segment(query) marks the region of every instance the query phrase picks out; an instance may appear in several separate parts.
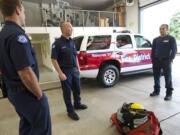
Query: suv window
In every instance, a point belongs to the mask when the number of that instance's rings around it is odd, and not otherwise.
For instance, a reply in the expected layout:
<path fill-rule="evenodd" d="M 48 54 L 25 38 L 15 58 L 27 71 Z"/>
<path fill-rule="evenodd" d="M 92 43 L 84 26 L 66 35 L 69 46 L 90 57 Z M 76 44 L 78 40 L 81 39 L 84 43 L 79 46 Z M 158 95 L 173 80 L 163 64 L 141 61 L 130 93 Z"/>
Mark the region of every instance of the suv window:
<path fill-rule="evenodd" d="M 111 42 L 111 36 L 109 35 L 101 35 L 99 36 L 89 36 L 87 44 L 87 50 L 100 50 L 109 49 Z"/>
<path fill-rule="evenodd" d="M 128 35 L 118 35 L 116 40 L 117 42 L 116 46 L 118 47 L 116 48 L 122 48 L 120 49 L 124 48 L 124 49 L 128 48 L 132 48 L 133 47 L 132 44 L 131 37 Z"/>
<path fill-rule="evenodd" d="M 73 38 L 74 41 L 76 46 L 77 51 L 79 51 L 84 37 L 82 36 L 77 37 Z"/>
<path fill-rule="evenodd" d="M 135 37 L 134 35 L 135 39 L 137 47 L 138 48 L 150 48 L 151 47 L 151 43 L 147 40 L 145 39 L 141 36 L 135 35 Z"/>

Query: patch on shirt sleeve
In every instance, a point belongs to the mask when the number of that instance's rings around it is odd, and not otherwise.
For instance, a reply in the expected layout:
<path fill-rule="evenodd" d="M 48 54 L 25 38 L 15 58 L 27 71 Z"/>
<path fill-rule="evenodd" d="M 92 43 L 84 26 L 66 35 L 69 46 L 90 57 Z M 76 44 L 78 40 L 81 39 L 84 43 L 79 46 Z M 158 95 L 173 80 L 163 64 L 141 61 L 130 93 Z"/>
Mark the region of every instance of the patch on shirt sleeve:
<path fill-rule="evenodd" d="M 76 49 L 75 44 L 73 45 L 74 49 Z"/>
<path fill-rule="evenodd" d="M 53 44 L 52 47 L 53 50 L 55 48 L 55 44 Z"/>
<path fill-rule="evenodd" d="M 17 40 L 18 42 L 23 44 L 28 43 L 28 40 L 26 36 L 24 35 L 19 35 L 17 38 Z"/>

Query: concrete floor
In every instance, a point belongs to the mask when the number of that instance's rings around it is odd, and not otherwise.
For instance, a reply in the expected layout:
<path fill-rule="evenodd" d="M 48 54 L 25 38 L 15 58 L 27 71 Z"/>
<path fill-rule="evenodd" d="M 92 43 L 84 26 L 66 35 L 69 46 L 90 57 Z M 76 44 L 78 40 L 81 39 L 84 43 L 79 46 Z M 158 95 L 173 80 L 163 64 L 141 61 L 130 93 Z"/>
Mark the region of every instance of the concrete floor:
<path fill-rule="evenodd" d="M 42 66 L 39 68 L 40 72 L 40 83 L 44 83 L 57 81 L 58 79 L 58 75 L 57 77 L 56 72 L 49 69 L 44 66 Z"/>
<path fill-rule="evenodd" d="M 175 89 L 172 101 L 167 102 L 162 99 L 165 97 L 164 79 L 161 77 L 162 83 L 161 95 L 159 97 L 151 98 L 150 99 L 149 94 L 153 89 L 153 78 L 151 73 L 147 73 L 135 75 L 126 76 L 122 77 L 117 85 L 112 88 L 105 89 L 98 85 L 98 83 L 94 80 L 87 79 L 82 81 L 82 101 L 87 104 L 89 108 L 86 110 L 77 112 L 80 117 L 80 121 L 73 121 L 67 117 L 66 112 L 65 106 L 62 97 L 62 93 L 60 89 L 56 89 L 46 92 L 49 99 L 50 109 L 51 110 L 52 126 L 53 135 L 114 135 L 118 135 L 118 133 L 113 126 L 111 128 L 110 117 L 112 112 L 116 112 L 118 107 L 120 107 L 125 102 L 138 102 L 143 104 L 146 109 L 154 111 L 157 117 L 161 120 L 180 111 L 180 106 L 179 108 L 180 100 L 180 75 L 180 70 L 178 70 L 180 63 L 180 57 L 177 57 L 173 65 L 173 80 Z M 8 99 L 0 99 L 0 135 L 18 135 L 18 123 L 19 119 L 16 114 L 13 108 L 7 100 Z M 164 133 L 163 135 L 179 135 L 180 131 L 179 125 L 180 123 L 180 114 L 179 114 L 161 123 L 162 129 Z"/>

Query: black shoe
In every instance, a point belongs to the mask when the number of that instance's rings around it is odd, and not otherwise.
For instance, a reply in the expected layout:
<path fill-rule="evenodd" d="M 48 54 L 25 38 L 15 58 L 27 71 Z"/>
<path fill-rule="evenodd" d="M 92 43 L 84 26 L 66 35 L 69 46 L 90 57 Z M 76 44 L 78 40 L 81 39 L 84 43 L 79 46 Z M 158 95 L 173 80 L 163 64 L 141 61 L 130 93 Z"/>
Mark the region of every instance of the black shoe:
<path fill-rule="evenodd" d="M 170 101 L 172 99 L 172 95 L 166 95 L 164 99 L 166 101 Z"/>
<path fill-rule="evenodd" d="M 154 92 L 150 93 L 151 98 L 152 97 L 157 96 L 160 94 L 157 92 Z"/>
<path fill-rule="evenodd" d="M 73 107 L 77 110 L 83 110 L 88 108 L 87 105 L 83 104 L 81 104 L 77 106 L 75 106 Z"/>
<path fill-rule="evenodd" d="M 68 115 L 71 119 L 76 120 L 76 121 L 80 119 L 78 115 L 74 112 L 70 112 L 72 113 L 68 113 Z"/>

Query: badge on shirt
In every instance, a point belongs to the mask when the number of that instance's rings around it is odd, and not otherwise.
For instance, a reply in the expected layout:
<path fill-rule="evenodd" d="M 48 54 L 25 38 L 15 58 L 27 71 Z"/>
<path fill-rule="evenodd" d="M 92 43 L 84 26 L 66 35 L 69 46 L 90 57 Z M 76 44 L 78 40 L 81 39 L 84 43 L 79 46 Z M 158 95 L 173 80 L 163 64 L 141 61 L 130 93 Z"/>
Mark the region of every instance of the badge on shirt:
<path fill-rule="evenodd" d="M 28 43 L 28 40 L 26 36 L 24 35 L 19 35 L 17 39 L 18 42 L 23 44 Z"/>
<path fill-rule="evenodd" d="M 62 46 L 64 47 L 61 47 L 61 49 L 66 49 L 66 46 Z"/>
<path fill-rule="evenodd" d="M 53 44 L 52 47 L 53 50 L 55 48 L 55 44 Z"/>
<path fill-rule="evenodd" d="M 163 43 L 168 43 L 170 41 L 168 40 L 163 40 Z"/>

